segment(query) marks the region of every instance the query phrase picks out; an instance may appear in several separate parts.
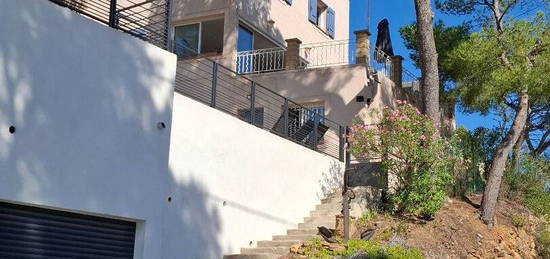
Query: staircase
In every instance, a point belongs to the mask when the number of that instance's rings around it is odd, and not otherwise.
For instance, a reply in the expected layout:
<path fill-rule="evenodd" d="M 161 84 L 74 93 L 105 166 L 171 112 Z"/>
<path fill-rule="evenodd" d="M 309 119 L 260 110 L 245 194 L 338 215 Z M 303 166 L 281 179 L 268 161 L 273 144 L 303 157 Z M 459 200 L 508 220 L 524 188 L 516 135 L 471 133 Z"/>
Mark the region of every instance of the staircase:
<path fill-rule="evenodd" d="M 324 226 L 330 229 L 335 229 L 335 215 L 340 214 L 342 207 L 342 199 L 340 192 L 336 192 L 321 201 L 321 204 L 316 206 L 315 210 L 310 212 L 309 217 L 305 217 L 303 223 L 299 223 L 297 229 L 288 229 L 286 235 L 276 235 L 272 237 L 272 240 L 258 241 L 256 248 L 241 248 L 241 254 L 225 255 L 223 259 L 277 259 L 288 254 L 291 246 L 308 240 L 314 237 L 319 237 L 317 227 Z"/>

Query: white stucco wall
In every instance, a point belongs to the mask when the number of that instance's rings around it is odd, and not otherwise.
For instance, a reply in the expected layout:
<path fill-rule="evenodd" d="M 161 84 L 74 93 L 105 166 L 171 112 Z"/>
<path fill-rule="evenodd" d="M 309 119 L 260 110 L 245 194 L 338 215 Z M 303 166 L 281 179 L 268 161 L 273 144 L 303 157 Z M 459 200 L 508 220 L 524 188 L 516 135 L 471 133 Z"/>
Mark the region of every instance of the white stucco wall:
<path fill-rule="evenodd" d="M 270 240 L 272 235 L 285 234 L 287 229 L 295 228 L 323 196 L 323 176 L 340 173 L 343 166 L 339 161 L 296 144 L 179 94 L 174 95 L 174 113 L 170 151 L 170 167 L 176 186 L 199 186 L 198 192 L 190 195 L 173 190 L 175 197 L 182 200 L 173 204 L 171 215 L 184 211 L 189 208 L 203 208 L 196 211 L 185 212 L 183 217 L 196 223 L 198 228 L 205 231 L 198 236 L 190 234 L 187 240 L 210 243 L 207 250 L 197 249 L 186 253 L 193 253 L 194 258 L 214 258 L 220 251 L 225 254 L 238 253 L 240 248 L 254 246 L 257 240 Z M 166 250 L 173 250 L 182 245 L 176 231 L 167 236 Z M 196 247 L 205 247 L 202 242 Z M 169 220 L 178 220 L 175 216 Z M 220 233 L 213 236 L 209 233 Z M 205 203 L 205 208 L 199 204 Z"/>
<path fill-rule="evenodd" d="M 0 140 L 0 200 L 134 221 L 138 223 L 135 258 L 220 258 L 224 254 L 238 252 L 240 247 L 247 247 L 250 241 L 268 239 L 298 225 L 323 195 L 323 175 L 340 172 L 342 164 L 334 159 L 295 144 L 178 94 L 172 103 L 176 60 L 175 56 L 147 43 L 99 24 L 47 1 L 24 1 L 0 0 Z M 163 130 L 157 128 L 157 122 L 166 122 L 167 128 Z M 10 125 L 17 127 L 14 135 L 7 132 Z"/>
<path fill-rule="evenodd" d="M 171 112 L 176 60 L 174 55 L 121 32 L 116 31 L 47 1 L 24 1 L 0 0 L 0 135 L 0 200 L 38 205 L 107 216 L 128 218 L 139 223 L 137 239 L 141 241 L 136 248 L 136 258 L 163 258 L 163 217 L 166 211 L 169 181 L 168 164 Z M 157 122 L 165 122 L 169 127 L 161 131 L 157 127 Z M 182 228 L 186 222 L 174 222 L 174 228 Z M 10 134 L 7 129 L 12 125 L 16 127 L 16 134 Z M 168 254 L 165 258 L 177 258 Z"/>

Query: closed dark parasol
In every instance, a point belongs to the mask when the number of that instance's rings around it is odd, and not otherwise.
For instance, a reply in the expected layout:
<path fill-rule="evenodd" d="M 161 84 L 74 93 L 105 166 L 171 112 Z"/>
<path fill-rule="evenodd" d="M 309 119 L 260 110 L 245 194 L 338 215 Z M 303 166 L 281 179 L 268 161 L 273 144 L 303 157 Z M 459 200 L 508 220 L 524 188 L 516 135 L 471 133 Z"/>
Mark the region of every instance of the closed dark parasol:
<path fill-rule="evenodd" d="M 382 63 L 386 62 L 385 55 L 390 56 L 390 57 L 394 55 L 390 34 L 389 27 L 389 23 L 387 19 L 383 19 L 377 26 L 378 31 L 376 43 L 376 49 L 375 53 L 374 58 L 378 63 Z"/>

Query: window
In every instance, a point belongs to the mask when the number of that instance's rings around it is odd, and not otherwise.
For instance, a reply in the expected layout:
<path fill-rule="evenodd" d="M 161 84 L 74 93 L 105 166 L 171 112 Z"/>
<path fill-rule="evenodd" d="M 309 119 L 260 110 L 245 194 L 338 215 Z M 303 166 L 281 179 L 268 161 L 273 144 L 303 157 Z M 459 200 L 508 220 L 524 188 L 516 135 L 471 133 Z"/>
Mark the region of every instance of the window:
<path fill-rule="evenodd" d="M 194 56 L 198 54 L 218 54 L 223 52 L 223 33 L 224 19 L 217 19 L 215 20 L 205 21 L 203 22 L 185 25 L 175 27 L 174 36 L 175 51 L 178 56 Z"/>
<path fill-rule="evenodd" d="M 333 39 L 334 39 L 335 35 L 335 12 L 331 7 L 327 8 L 326 17 L 326 31 L 329 36 Z"/>
<path fill-rule="evenodd" d="M 333 39 L 335 35 L 335 11 L 323 2 L 320 0 L 309 0 L 309 20 Z"/>
<path fill-rule="evenodd" d="M 174 39 L 175 51 L 178 56 L 194 56 L 200 53 L 200 23 L 195 23 L 197 24 L 192 24 L 181 26 L 176 27 L 175 30 Z"/>

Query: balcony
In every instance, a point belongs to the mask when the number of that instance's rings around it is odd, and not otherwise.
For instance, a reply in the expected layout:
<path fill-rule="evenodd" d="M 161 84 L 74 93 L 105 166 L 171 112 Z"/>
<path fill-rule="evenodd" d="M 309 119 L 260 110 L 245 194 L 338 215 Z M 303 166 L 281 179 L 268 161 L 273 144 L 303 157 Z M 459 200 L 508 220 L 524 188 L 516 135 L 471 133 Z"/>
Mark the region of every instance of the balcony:
<path fill-rule="evenodd" d="M 247 74 L 269 72 L 280 71 L 285 69 L 285 56 L 286 50 L 283 48 L 278 47 L 278 48 L 261 49 L 257 50 L 245 51 L 237 52 L 236 70 L 240 74 Z"/>
<path fill-rule="evenodd" d="M 132 35 L 157 46 L 164 49 L 169 49 L 169 29 L 170 0 L 96 0 L 92 1 L 80 0 L 49 0 L 49 1 L 77 12 L 100 23 Z"/>

